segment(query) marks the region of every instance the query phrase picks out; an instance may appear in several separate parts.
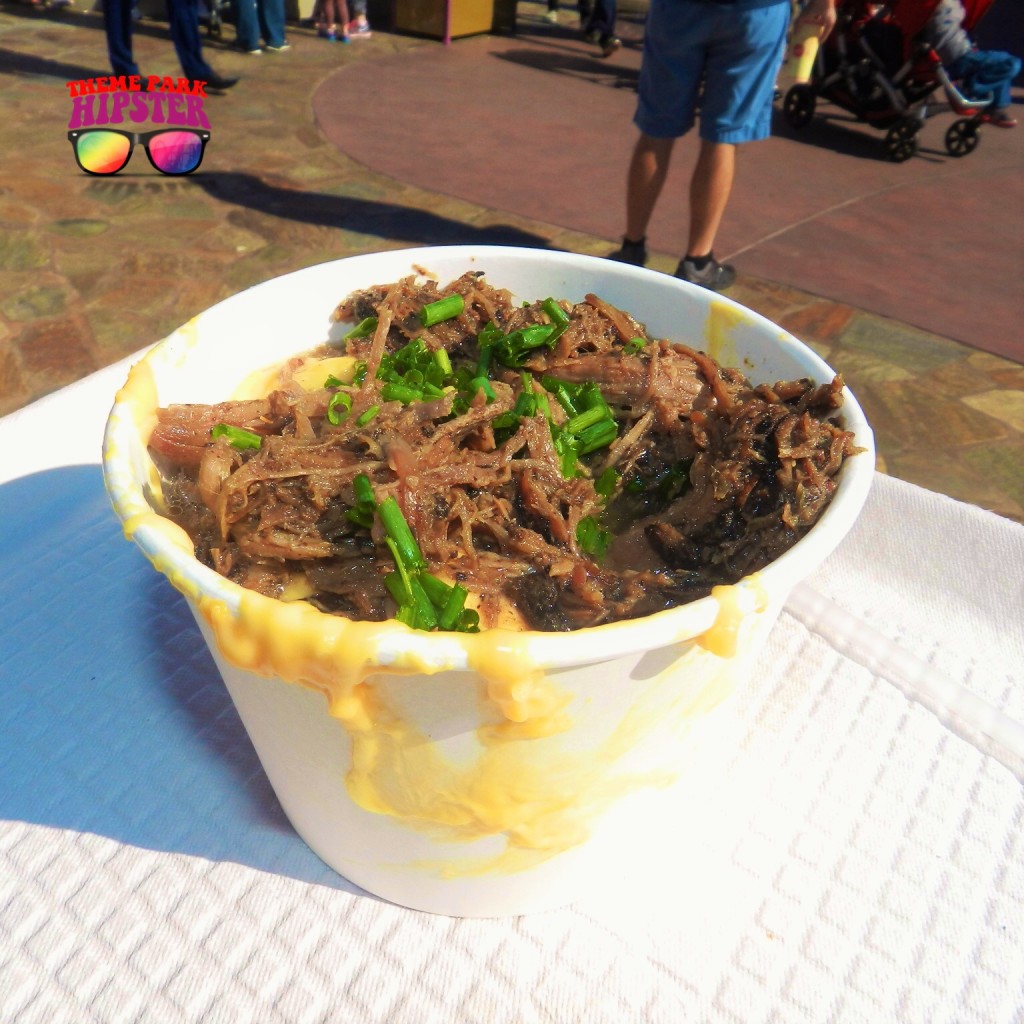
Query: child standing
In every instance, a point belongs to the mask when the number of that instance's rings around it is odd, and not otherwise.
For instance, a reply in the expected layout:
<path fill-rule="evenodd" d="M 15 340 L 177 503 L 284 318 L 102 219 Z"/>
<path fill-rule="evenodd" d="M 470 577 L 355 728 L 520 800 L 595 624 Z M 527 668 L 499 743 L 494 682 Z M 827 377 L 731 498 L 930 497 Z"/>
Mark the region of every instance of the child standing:
<path fill-rule="evenodd" d="M 349 29 L 349 12 L 346 0 L 322 0 L 318 7 L 319 16 L 318 25 L 318 34 L 332 42 L 339 41 L 346 44 L 350 42 Z"/>

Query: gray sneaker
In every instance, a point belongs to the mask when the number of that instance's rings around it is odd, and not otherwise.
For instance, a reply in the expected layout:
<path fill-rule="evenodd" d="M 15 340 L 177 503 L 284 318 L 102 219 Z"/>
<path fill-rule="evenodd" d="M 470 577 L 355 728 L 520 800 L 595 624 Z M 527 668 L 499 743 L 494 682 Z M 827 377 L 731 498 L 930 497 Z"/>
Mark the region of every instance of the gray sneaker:
<path fill-rule="evenodd" d="M 716 291 L 720 291 L 728 288 L 735 282 L 736 272 L 733 266 L 726 264 L 720 264 L 713 256 L 703 268 L 698 269 L 692 260 L 684 257 L 677 266 L 674 276 L 694 284 Z"/>

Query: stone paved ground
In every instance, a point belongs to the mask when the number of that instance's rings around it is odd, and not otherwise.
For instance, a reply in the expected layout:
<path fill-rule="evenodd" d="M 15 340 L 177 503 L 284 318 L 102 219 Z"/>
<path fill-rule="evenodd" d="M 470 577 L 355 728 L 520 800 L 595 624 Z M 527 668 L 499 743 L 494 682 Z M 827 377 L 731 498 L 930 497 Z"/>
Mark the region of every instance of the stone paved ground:
<path fill-rule="evenodd" d="M 0 414 L 8 413 L 154 341 L 216 301 L 268 278 L 326 260 L 383 248 L 432 243 L 509 243 L 605 254 L 609 241 L 416 188 L 361 166 L 326 141 L 312 115 L 311 97 L 323 80 L 350 62 L 369 61 L 438 43 L 377 31 L 372 39 L 332 47 L 307 28 L 290 25 L 291 52 L 252 58 L 208 42 L 210 61 L 224 74 L 242 73 L 245 80 L 229 93 L 205 101 L 213 134 L 200 175 L 175 179 L 157 175 L 138 151 L 126 171 L 110 179 L 86 176 L 75 165 L 65 133 L 71 105 L 64 81 L 107 73 L 100 16 L 74 7 L 60 14 L 4 3 L 0 4 Z M 881 470 L 1024 521 L 1024 367 L 884 318 L 765 280 L 745 278 L 729 294 L 796 333 L 844 373 L 877 430 Z M 144 74 L 179 74 L 163 25 L 144 20 L 136 32 L 136 56 Z M 659 255 L 654 268 L 671 272 L 673 260 Z M 339 89 L 339 103 L 358 103 Z"/>

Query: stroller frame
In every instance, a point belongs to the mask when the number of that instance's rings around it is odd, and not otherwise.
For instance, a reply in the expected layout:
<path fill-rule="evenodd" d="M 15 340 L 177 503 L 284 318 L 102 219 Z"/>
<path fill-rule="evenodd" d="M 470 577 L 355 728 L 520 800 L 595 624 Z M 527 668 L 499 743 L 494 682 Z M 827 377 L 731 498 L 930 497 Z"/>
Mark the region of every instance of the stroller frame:
<path fill-rule="evenodd" d="M 877 4 L 849 0 L 839 5 L 836 29 L 817 54 L 810 82 L 793 84 L 784 97 L 783 112 L 790 126 L 800 129 L 811 123 L 819 95 L 875 127 L 886 129 L 885 154 L 894 163 L 910 159 L 918 149 L 918 135 L 929 117 L 931 97 L 941 89 L 951 110 L 960 117 L 946 130 L 945 145 L 950 156 L 961 157 L 975 150 L 979 140 L 978 130 L 993 96 L 968 97 L 956 86 L 935 51 L 919 37 L 939 0 L 895 0 Z M 965 28 L 969 31 L 991 5 L 992 0 L 965 0 Z"/>

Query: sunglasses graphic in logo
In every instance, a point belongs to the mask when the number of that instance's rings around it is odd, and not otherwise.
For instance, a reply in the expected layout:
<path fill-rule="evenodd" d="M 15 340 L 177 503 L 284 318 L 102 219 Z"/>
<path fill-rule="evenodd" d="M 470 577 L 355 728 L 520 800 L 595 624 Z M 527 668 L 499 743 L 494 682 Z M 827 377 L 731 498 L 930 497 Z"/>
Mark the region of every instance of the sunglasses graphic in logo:
<path fill-rule="evenodd" d="M 211 133 L 197 129 L 175 128 L 160 129 L 139 133 L 107 128 L 68 130 L 68 138 L 72 145 L 77 163 L 84 172 L 95 175 L 110 175 L 118 173 L 128 164 L 137 143 L 144 146 L 150 163 L 159 172 L 166 175 L 183 175 L 191 173 L 200 166 Z"/>

